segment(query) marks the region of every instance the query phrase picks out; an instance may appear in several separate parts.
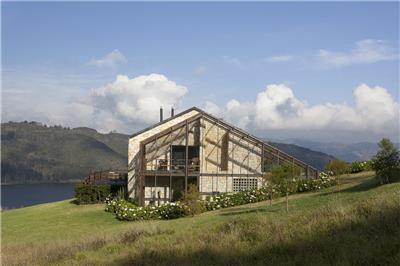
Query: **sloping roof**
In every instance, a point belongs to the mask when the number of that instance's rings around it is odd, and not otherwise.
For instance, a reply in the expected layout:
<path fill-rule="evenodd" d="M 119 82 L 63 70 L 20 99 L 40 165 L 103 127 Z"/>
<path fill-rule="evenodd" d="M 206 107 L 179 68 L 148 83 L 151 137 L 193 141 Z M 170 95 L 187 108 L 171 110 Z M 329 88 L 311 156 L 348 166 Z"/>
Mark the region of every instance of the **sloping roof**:
<path fill-rule="evenodd" d="M 139 135 L 147 131 L 157 127 L 165 123 L 192 111 L 198 111 L 202 116 L 217 122 L 222 125 L 229 128 L 234 130 L 244 136 L 269 148 L 279 152 L 279 153 L 287 156 L 294 159 L 299 163 L 305 166 L 309 166 L 312 170 L 318 171 L 316 168 L 284 152 L 268 143 L 261 139 L 231 124 L 204 111 L 197 107 L 192 107 L 188 109 L 171 117 L 153 125 L 131 135 L 131 138 Z"/>
<path fill-rule="evenodd" d="M 199 112 L 200 113 L 206 113 L 200 109 L 196 107 L 192 107 L 188 109 L 177 114 L 172 117 L 170 117 L 148 127 L 135 133 L 130 136 L 130 138 L 132 138 L 145 132 L 149 130 L 159 126 L 176 118 L 181 116 L 194 110 Z"/>

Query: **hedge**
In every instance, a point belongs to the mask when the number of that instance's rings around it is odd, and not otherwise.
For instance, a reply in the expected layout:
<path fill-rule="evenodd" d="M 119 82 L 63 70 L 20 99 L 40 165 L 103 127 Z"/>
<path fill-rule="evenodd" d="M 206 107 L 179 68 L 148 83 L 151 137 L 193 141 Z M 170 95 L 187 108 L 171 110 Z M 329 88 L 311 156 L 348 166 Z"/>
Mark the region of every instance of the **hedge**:
<path fill-rule="evenodd" d="M 116 196 L 119 191 L 125 189 L 125 185 L 121 185 L 99 184 L 89 184 L 79 183 L 75 185 L 75 196 L 77 204 L 87 204 L 102 203 L 111 195 Z"/>
<path fill-rule="evenodd" d="M 187 216 L 191 214 L 190 206 L 178 201 L 164 204 L 158 207 L 149 205 L 144 207 L 139 207 L 124 199 L 117 199 L 107 198 L 105 202 L 106 204 L 106 211 L 115 213 L 117 219 L 130 221 L 156 219 L 172 219 Z M 204 211 L 210 211 L 219 209 L 267 200 L 270 198 L 271 189 L 274 196 L 283 196 L 286 192 L 282 186 L 278 185 L 274 185 L 273 187 L 265 187 L 258 189 L 254 189 L 242 191 L 235 193 L 223 193 L 213 196 L 207 197 L 207 200 L 198 200 L 202 205 Z M 325 174 L 321 174 L 319 178 L 315 179 L 294 179 L 290 182 L 295 182 L 296 188 L 292 193 L 298 193 L 318 190 L 332 186 L 336 184 L 336 180 L 330 177 Z"/>

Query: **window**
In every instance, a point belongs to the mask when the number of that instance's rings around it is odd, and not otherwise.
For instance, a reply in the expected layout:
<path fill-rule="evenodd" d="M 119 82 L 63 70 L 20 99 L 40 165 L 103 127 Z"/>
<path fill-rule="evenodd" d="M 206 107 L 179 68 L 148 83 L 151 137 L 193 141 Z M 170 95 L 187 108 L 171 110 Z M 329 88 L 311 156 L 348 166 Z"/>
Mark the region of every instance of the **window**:
<path fill-rule="evenodd" d="M 221 151 L 220 166 L 220 170 L 223 171 L 227 171 L 228 169 L 228 154 L 229 142 L 229 138 L 228 133 L 225 133 L 222 138 L 221 143 Z"/>
<path fill-rule="evenodd" d="M 233 181 L 233 191 L 236 192 L 249 189 L 257 189 L 257 183 L 258 183 L 256 178 L 234 178 Z"/>

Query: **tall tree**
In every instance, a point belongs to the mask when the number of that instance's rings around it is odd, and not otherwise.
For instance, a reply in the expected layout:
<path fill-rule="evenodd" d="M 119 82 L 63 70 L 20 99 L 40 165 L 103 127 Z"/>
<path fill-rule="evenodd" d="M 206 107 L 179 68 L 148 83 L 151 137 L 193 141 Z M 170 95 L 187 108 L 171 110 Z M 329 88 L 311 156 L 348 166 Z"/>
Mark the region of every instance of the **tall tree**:
<path fill-rule="evenodd" d="M 400 175 L 400 156 L 399 151 L 388 138 L 383 138 L 378 144 L 380 149 L 377 153 L 372 159 L 373 163 L 373 167 L 376 172 L 377 177 L 380 178 L 381 184 L 388 183 L 393 181 L 397 175 Z"/>
<path fill-rule="evenodd" d="M 287 163 L 273 168 L 271 170 L 270 179 L 272 182 L 272 184 L 277 184 L 281 187 L 282 187 L 285 192 L 286 200 L 286 211 L 289 212 L 289 208 L 288 197 L 289 193 L 293 193 L 297 186 L 296 178 L 300 177 L 301 169 L 297 166 Z"/>

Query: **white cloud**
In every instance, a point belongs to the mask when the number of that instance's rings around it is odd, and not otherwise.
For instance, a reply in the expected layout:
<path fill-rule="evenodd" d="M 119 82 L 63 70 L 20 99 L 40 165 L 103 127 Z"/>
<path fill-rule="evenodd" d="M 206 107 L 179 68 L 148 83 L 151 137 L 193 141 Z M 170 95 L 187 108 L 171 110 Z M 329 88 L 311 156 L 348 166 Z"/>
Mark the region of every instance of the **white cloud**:
<path fill-rule="evenodd" d="M 282 63 L 291 61 L 295 59 L 295 57 L 291 55 L 278 55 L 276 56 L 266 57 L 264 61 L 268 63 Z"/>
<path fill-rule="evenodd" d="M 281 84 L 268 85 L 266 89 L 258 94 L 254 102 L 240 102 L 234 99 L 228 102 L 225 107 L 221 108 L 212 103 L 208 103 L 208 106 L 213 106 L 226 120 L 244 128 L 260 131 L 280 130 L 318 132 L 323 135 L 333 131 L 352 132 L 383 134 L 390 132 L 395 134 L 398 132 L 400 111 L 399 106 L 385 88 L 379 87 L 370 87 L 366 84 L 362 84 L 355 89 L 353 93 L 355 105 L 351 106 L 344 103 L 335 104 L 329 103 L 310 105 L 305 101 L 296 98 L 291 88 Z"/>
<path fill-rule="evenodd" d="M 336 67 L 349 65 L 354 64 L 364 64 L 373 63 L 381 61 L 394 60 L 398 58 L 398 55 L 393 47 L 390 46 L 386 41 L 380 40 L 367 39 L 365 40 L 361 40 L 355 43 L 355 47 L 351 51 L 347 52 L 335 52 L 322 49 L 318 52 L 317 56 L 322 63 L 329 66 L 336 66 Z"/>
<path fill-rule="evenodd" d="M 182 98 L 188 91 L 186 87 L 179 85 L 160 74 L 151 74 L 136 77 L 131 79 L 127 76 L 119 75 L 113 83 L 109 84 L 104 87 L 92 90 L 90 103 L 95 110 L 94 114 L 96 119 L 105 120 L 109 119 L 123 122 L 130 125 L 145 125 L 158 122 L 159 116 L 159 111 L 160 106 L 169 109 L 172 105 L 177 108 Z"/>
<path fill-rule="evenodd" d="M 119 50 L 116 49 L 106 55 L 102 58 L 98 59 L 92 59 L 86 64 L 100 67 L 115 67 L 118 63 L 122 63 L 127 61 L 125 57 Z"/>
<path fill-rule="evenodd" d="M 220 107 L 216 104 L 210 101 L 206 101 L 204 109 L 204 111 L 213 115 L 219 117 L 222 115 L 222 111 Z"/>

